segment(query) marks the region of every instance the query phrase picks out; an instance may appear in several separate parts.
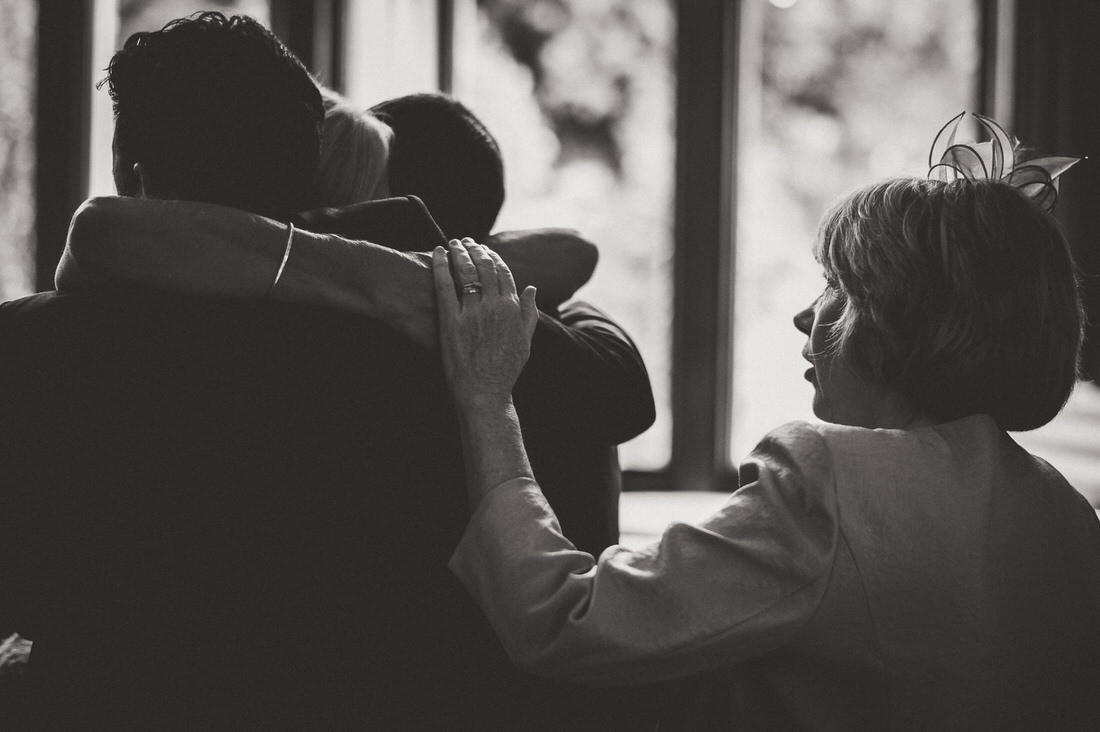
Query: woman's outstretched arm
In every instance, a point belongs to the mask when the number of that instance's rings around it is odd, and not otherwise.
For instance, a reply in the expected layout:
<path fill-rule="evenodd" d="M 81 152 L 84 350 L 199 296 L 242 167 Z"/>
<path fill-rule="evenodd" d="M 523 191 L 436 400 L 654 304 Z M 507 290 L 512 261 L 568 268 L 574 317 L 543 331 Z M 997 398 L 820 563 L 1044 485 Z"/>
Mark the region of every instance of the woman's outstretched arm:
<path fill-rule="evenodd" d="M 497 254 L 467 239 L 460 243 L 454 240 L 448 243 L 449 256 L 441 247 L 432 252 L 432 265 L 440 324 L 440 346 L 443 353 L 444 370 L 459 417 L 471 507 L 476 507 L 490 489 L 513 478 L 533 479 L 512 400 L 512 389 L 529 356 L 531 339 L 538 319 L 534 288 L 527 287 L 519 296 L 509 270 Z"/>
<path fill-rule="evenodd" d="M 534 322 L 527 292 L 518 298 L 505 265 L 490 252 L 470 242 L 451 244 L 450 265 L 440 249 L 432 255 L 444 371 L 457 409 L 467 470 L 472 519 L 449 565 L 484 610 L 513 661 L 522 668 L 553 677 L 593 683 L 639 684 L 685 676 L 763 654 L 788 642 L 816 609 L 827 583 L 836 545 L 835 503 L 828 452 L 818 434 L 805 425 L 761 443 L 757 462 L 743 466 L 743 486 L 721 511 L 700 526 L 672 525 L 657 546 L 637 553 L 613 546 L 596 559 L 576 549 L 561 533 L 555 516 L 531 474 L 509 393 L 527 357 Z"/>
<path fill-rule="evenodd" d="M 552 312 L 569 299 L 591 278 L 599 258 L 597 246 L 574 230 L 566 228 L 538 228 L 497 232 L 480 243 L 497 252 L 508 265 L 518 286 L 535 286 L 539 292 L 539 307 L 547 312 Z M 443 232 L 439 230 L 425 205 L 415 195 L 357 203 L 339 208 L 322 208 L 300 214 L 302 227 L 319 233 L 330 233 L 354 240 L 366 240 L 402 251 L 428 251 L 447 242 Z"/>
<path fill-rule="evenodd" d="M 261 216 L 212 204 L 113 197 L 86 201 L 73 217 L 66 247 L 54 278 L 59 290 L 75 291 L 137 285 L 198 296 L 260 298 L 270 295 L 274 299 L 335 307 L 384 320 L 425 347 L 435 348 L 436 325 L 428 254 L 395 251 L 369 242 L 348 240 L 335 235 L 295 230 L 287 263 L 276 287 L 271 288 L 288 243 L 288 225 Z"/>
<path fill-rule="evenodd" d="M 212 204 L 102 196 L 85 202 L 73 217 L 66 247 L 54 279 L 59 290 L 72 290 L 129 285 L 142 285 L 194 295 L 252 297 L 266 293 L 264 278 L 278 267 L 285 245 L 275 231 L 286 226 L 257 215 Z M 340 209 L 323 209 L 303 218 L 310 231 L 296 230 L 296 250 L 275 297 L 349 309 L 369 317 L 383 317 L 424 345 L 434 345 L 435 314 L 430 296 L 427 251 L 443 239 L 422 204 L 414 199 L 393 199 Z M 595 245 L 569 229 L 538 229 L 494 234 L 491 243 L 521 276 L 520 283 L 539 286 L 550 309 L 556 308 L 590 278 L 598 257 Z M 367 241 L 385 246 L 360 246 Z M 393 245 L 400 254 L 385 251 Z"/>

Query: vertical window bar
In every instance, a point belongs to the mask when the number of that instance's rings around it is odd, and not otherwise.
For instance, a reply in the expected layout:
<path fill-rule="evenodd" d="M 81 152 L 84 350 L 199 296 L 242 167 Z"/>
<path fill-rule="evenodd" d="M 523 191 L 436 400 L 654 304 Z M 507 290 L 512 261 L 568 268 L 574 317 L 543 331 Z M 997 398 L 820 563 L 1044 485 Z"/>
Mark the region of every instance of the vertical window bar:
<path fill-rule="evenodd" d="M 271 29 L 296 56 L 313 71 L 314 31 L 314 3 L 310 0 L 299 0 L 295 2 L 288 0 L 271 0 Z"/>
<path fill-rule="evenodd" d="M 727 459 L 731 320 L 735 125 L 737 4 L 718 0 L 677 3 L 677 135 L 672 398 L 673 421 L 671 474 L 673 487 L 682 490 L 726 490 L 732 481 Z"/>
<path fill-rule="evenodd" d="M 338 0 L 271 0 L 271 29 L 324 85 L 342 92 L 344 85 L 343 52 L 343 33 L 344 1 Z"/>
<path fill-rule="evenodd" d="M 1012 0 L 982 0 L 980 7 L 980 67 L 978 75 L 978 107 L 984 114 L 1009 125 L 1014 113 L 1014 93 L 1013 82 L 1015 71 L 1014 46 L 1015 8 Z"/>
<path fill-rule="evenodd" d="M 449 94 L 453 91 L 454 64 L 455 0 L 437 0 L 438 87 L 441 92 Z"/>
<path fill-rule="evenodd" d="M 343 70 L 343 35 L 342 30 L 343 4 L 342 0 L 317 0 L 313 20 L 313 56 L 310 68 L 323 85 L 342 92 L 344 87 Z"/>
<path fill-rule="evenodd" d="M 87 131 L 90 115 L 90 71 L 92 1 L 42 0 L 39 5 L 37 45 L 36 122 L 36 227 L 35 286 L 40 291 L 53 289 L 54 272 L 64 246 L 71 215 L 84 198 L 87 176 Z"/>

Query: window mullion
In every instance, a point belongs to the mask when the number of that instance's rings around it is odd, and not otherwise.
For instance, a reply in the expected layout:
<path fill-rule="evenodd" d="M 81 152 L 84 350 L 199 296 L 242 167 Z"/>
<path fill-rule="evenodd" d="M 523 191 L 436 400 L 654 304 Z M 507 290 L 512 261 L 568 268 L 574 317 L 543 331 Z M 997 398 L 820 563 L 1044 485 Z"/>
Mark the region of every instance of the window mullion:
<path fill-rule="evenodd" d="M 672 394 L 673 427 L 671 475 L 674 488 L 682 490 L 711 490 L 725 487 L 729 472 L 727 459 L 731 325 L 735 124 L 737 5 L 721 0 L 677 3 L 677 103 L 676 222 L 674 265 L 673 371 Z"/>

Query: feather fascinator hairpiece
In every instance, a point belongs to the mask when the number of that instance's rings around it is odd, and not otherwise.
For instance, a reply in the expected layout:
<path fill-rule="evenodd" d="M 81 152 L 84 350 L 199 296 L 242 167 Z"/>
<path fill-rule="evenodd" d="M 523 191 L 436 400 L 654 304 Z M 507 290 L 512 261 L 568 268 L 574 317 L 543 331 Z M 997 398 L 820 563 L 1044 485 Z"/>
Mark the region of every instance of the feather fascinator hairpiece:
<path fill-rule="evenodd" d="M 1043 156 L 1029 157 L 1016 138 L 1010 138 L 1003 128 L 992 119 L 976 114 L 972 114 L 982 129 L 993 137 L 990 141 L 978 143 L 956 143 L 955 138 L 959 125 L 968 112 L 964 111 L 948 122 L 937 135 L 930 150 L 928 178 L 950 181 L 961 179 L 1000 180 L 1014 186 L 1046 211 L 1052 212 L 1058 195 L 1058 177 L 1083 158 L 1075 156 Z"/>

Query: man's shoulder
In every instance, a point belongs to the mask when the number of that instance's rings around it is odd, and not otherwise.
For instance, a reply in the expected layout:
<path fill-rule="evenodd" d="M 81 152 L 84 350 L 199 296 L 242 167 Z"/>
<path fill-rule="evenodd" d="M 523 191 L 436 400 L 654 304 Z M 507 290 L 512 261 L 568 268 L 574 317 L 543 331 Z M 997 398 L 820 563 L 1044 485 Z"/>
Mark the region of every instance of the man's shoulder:
<path fill-rule="evenodd" d="M 104 299 L 82 294 L 48 291 L 0 303 L 0 345 L 6 360 L 51 348 L 72 334 L 86 333 L 88 324 L 96 319 L 111 304 Z"/>
<path fill-rule="evenodd" d="M 56 291 L 49 291 L 34 294 L 0 303 L 0 320 L 10 321 L 40 313 L 60 307 L 66 307 L 72 300 L 72 295 L 68 293 L 60 293 Z"/>
<path fill-rule="evenodd" d="M 135 287 L 101 292 L 68 292 L 48 291 L 0 303 L 0 326 L 35 329 L 48 325 L 78 324 L 83 329 L 98 324 L 114 332 L 132 325 L 146 328 L 160 325 L 172 332 L 181 324 L 184 329 L 194 328 L 197 322 L 203 325 L 190 333 L 194 337 L 236 328 L 285 336 L 296 333 L 355 334 L 359 339 L 370 338 L 388 342 L 400 340 L 397 332 L 380 321 L 365 319 L 358 315 L 332 309 L 261 300 L 229 298 L 197 297 Z"/>
<path fill-rule="evenodd" d="M 280 372 L 326 374 L 334 389 L 355 387 L 361 394 L 389 390 L 408 393 L 424 391 L 418 386 L 440 370 L 439 360 L 383 323 L 335 310 L 272 302 L 184 297 L 137 289 L 111 293 L 42 293 L 0 305 L 0 351 L 4 356 L 4 369 L 14 382 L 68 378 L 69 373 L 80 372 L 84 380 L 128 379 L 127 374 L 157 369 L 166 378 L 196 380 L 209 373 L 211 387 L 265 378 L 277 379 Z"/>
<path fill-rule="evenodd" d="M 48 433 L 61 441 L 85 446 L 91 433 L 111 452 L 120 445 L 152 440 L 141 455 L 125 459 L 144 470 L 174 448 L 153 438 L 166 430 L 213 461 L 229 458 L 221 446 L 236 445 L 244 454 L 272 456 L 275 445 L 288 454 L 293 447 L 311 459 L 321 454 L 366 473 L 365 465 L 388 476 L 398 468 L 385 460 L 384 453 L 397 454 L 415 436 L 436 443 L 452 430 L 453 418 L 438 357 L 407 340 L 383 324 L 334 311 L 295 307 L 273 302 L 223 301 L 162 297 L 147 293 L 71 295 L 49 293 L 5 304 L 0 310 L 0 417 L 4 429 L 26 433 L 28 445 Z M 401 461 L 407 474 L 412 472 L 406 459 Z"/>
<path fill-rule="evenodd" d="M 88 321 L 98 317 L 120 316 L 128 313 L 138 315 L 156 310 L 159 302 L 166 307 L 171 301 L 172 297 L 149 290 L 135 288 L 114 290 L 109 292 L 73 292 L 47 291 L 0 303 L 0 323 L 34 325 L 66 318 L 82 318 Z"/>

